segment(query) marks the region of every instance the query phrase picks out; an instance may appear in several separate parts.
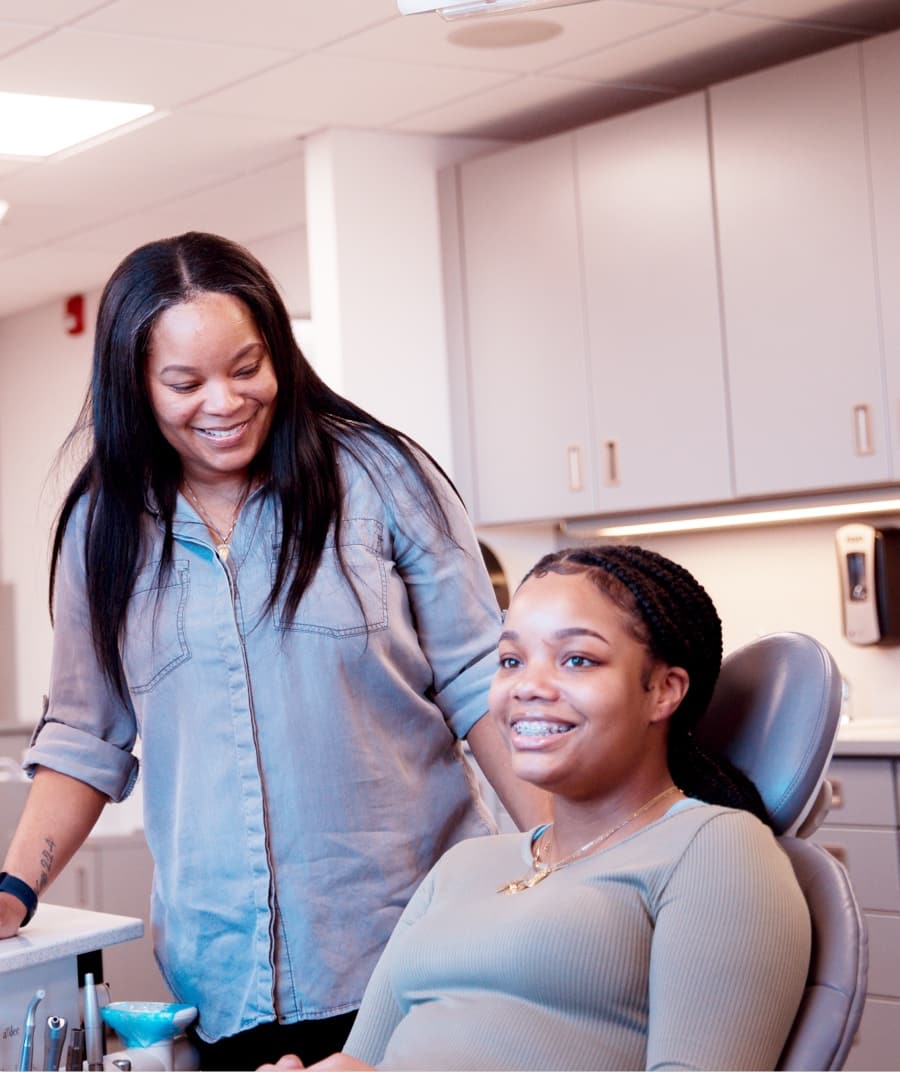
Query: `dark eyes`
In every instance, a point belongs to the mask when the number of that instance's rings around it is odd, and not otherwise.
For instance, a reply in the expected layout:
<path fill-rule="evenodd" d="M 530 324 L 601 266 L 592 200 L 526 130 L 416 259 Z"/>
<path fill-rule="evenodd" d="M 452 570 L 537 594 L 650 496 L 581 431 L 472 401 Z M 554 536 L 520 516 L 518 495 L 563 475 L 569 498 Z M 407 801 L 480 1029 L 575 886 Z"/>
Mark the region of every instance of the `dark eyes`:
<path fill-rule="evenodd" d="M 577 669 L 582 668 L 596 666 L 597 664 L 594 660 L 582 655 L 571 655 L 564 661 L 564 665 L 570 666 Z"/>
<path fill-rule="evenodd" d="M 597 661 L 583 655 L 571 655 L 562 660 L 563 666 L 575 669 L 591 668 L 600 665 Z M 507 670 L 515 669 L 521 666 L 522 662 L 518 657 L 508 655 L 499 657 L 499 665 L 500 669 Z"/>

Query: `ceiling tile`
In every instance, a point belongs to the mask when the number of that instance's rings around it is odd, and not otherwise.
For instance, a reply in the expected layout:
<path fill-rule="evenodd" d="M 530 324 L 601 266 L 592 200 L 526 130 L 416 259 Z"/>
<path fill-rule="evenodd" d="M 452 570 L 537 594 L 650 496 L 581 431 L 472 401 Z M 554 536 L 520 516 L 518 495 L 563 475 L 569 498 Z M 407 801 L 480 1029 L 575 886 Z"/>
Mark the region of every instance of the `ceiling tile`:
<path fill-rule="evenodd" d="M 557 66 L 551 73 L 604 82 L 625 80 L 682 91 L 700 87 L 745 72 L 839 44 L 848 39 L 847 34 L 833 29 L 782 23 L 776 28 L 758 18 L 710 12 L 661 30 L 651 36 L 600 51 L 582 59 Z"/>
<path fill-rule="evenodd" d="M 4 223 L 4 243 L 23 248 L 61 236 L 84 233 L 87 228 L 196 192 L 303 151 L 293 128 L 272 120 L 231 119 L 183 112 L 87 152 L 58 161 L 50 160 L 28 167 L 2 181 L 3 196 L 14 208 Z"/>
<path fill-rule="evenodd" d="M 733 10 L 740 13 L 759 15 L 781 20 L 805 20 L 862 31 L 879 32 L 897 28 L 900 23 L 900 2 L 896 0 L 817 0 L 739 0 L 734 5 Z"/>
<path fill-rule="evenodd" d="M 285 54 L 270 50 L 137 37 L 63 29 L 0 60 L 0 88 L 8 91 L 142 102 L 165 108 L 214 90 L 283 60 Z"/>
<path fill-rule="evenodd" d="M 0 0 L 0 21 L 21 22 L 57 26 L 74 20 L 97 6 L 97 0 Z"/>
<path fill-rule="evenodd" d="M 20 158 L 6 157 L 0 156 L 0 177 L 7 177 L 21 170 L 25 167 L 29 165 Z"/>
<path fill-rule="evenodd" d="M 114 253 L 117 261 L 140 245 L 163 236 L 182 233 L 188 230 L 204 230 L 222 234 L 242 243 L 303 225 L 306 219 L 305 196 L 305 177 L 302 150 L 288 159 L 183 197 L 173 199 L 146 212 L 131 214 L 112 223 L 95 228 L 72 244 L 73 248 Z"/>
<path fill-rule="evenodd" d="M 387 24 L 355 35 L 329 48 L 326 52 L 390 61 L 422 62 L 514 72 L 536 72 L 568 59 L 648 33 L 698 14 L 697 8 L 688 2 L 667 6 L 652 5 L 615 0 L 605 0 L 601 5 L 579 4 L 571 7 L 552 9 L 529 16 L 526 20 L 558 27 L 562 32 L 541 42 L 514 47 L 463 47 L 453 43 L 455 38 L 489 26 L 493 31 L 525 20 L 508 15 L 491 20 L 464 20 L 450 22 L 422 15 L 405 18 L 399 25 Z"/>
<path fill-rule="evenodd" d="M 53 246 L 47 246 L 7 261 L 2 258 L 2 247 L 0 247 L 0 317 L 76 292 L 100 287 L 115 266 L 116 260 L 105 254 L 90 254 L 83 250 L 66 250 Z"/>
<path fill-rule="evenodd" d="M 652 103 L 663 96 L 658 92 L 634 87 L 607 86 L 546 76 L 524 76 L 484 93 L 477 93 L 446 106 L 418 113 L 394 125 L 396 129 L 414 133 L 447 134 L 465 133 L 473 136 L 500 137 L 510 140 L 528 140 Z"/>
<path fill-rule="evenodd" d="M 251 116 L 268 115 L 291 121 L 315 121 L 317 126 L 351 126 L 374 127 L 391 125 L 415 111 L 437 106 L 504 81 L 506 76 L 501 73 L 385 62 L 316 53 L 306 56 L 205 99 L 197 106 L 199 110 Z"/>
<path fill-rule="evenodd" d="M 7 54 L 44 35 L 48 32 L 48 28 L 28 23 L 21 23 L 17 24 L 0 22 L 0 59 Z"/>
<path fill-rule="evenodd" d="M 253 0 L 251 18 L 245 3 L 224 3 L 220 0 L 153 0 L 119 0 L 82 20 L 81 27 L 116 32 L 146 34 L 183 40 L 206 41 L 304 51 L 313 49 L 380 22 L 400 18 L 395 0 L 329 0 L 326 4 L 298 2 L 294 0 Z"/>

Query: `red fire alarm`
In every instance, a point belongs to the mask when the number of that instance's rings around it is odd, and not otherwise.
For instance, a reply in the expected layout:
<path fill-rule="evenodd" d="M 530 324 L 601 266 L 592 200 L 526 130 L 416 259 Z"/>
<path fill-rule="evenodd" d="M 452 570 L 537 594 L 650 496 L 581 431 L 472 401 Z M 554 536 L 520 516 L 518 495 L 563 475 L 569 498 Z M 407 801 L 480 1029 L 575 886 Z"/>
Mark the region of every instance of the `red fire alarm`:
<path fill-rule="evenodd" d="M 65 316 L 67 323 L 66 330 L 67 334 L 73 336 L 82 334 L 85 328 L 84 299 L 84 295 L 78 294 L 69 297 L 65 303 Z"/>

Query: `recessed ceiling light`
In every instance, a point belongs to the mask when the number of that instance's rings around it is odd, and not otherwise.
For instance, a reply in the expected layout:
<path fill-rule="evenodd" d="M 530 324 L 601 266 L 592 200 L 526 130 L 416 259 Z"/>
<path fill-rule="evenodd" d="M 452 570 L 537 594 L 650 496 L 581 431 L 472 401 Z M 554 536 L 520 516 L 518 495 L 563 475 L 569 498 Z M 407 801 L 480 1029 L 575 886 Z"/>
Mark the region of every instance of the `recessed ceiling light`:
<path fill-rule="evenodd" d="M 49 156 L 102 135 L 148 115 L 154 111 L 153 105 L 0 92 L 0 113 L 4 117 L 0 130 L 0 156 L 39 158 Z"/>
<path fill-rule="evenodd" d="M 538 19 L 505 18 L 496 20 L 474 21 L 453 30 L 448 34 L 448 39 L 452 44 L 469 48 L 502 48 L 523 46 L 539 43 L 554 37 L 562 32 L 562 26 L 558 23 L 548 20 Z"/>

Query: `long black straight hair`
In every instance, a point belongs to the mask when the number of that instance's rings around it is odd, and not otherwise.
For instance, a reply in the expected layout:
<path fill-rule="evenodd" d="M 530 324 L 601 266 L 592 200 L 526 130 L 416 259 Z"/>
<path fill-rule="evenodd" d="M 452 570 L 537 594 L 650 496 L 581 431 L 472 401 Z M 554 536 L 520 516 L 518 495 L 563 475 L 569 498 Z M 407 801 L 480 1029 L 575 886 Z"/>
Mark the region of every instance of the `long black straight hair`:
<path fill-rule="evenodd" d="M 57 569 L 68 524 L 78 500 L 88 496 L 84 545 L 87 596 L 93 645 L 100 667 L 124 700 L 127 694 L 119 647 L 130 597 L 141 559 L 143 526 L 149 511 L 157 514 L 164 528 L 160 578 L 171 568 L 173 549 L 172 523 L 182 471 L 180 457 L 161 434 L 151 406 L 146 379 L 147 357 L 154 325 L 162 312 L 209 291 L 235 296 L 249 309 L 270 354 L 278 387 L 272 424 L 266 443 L 252 463 L 251 476 L 265 478 L 280 505 L 281 541 L 268 608 L 285 592 L 285 613 L 292 617 L 319 564 L 330 528 L 342 520 L 342 485 L 338 454 L 342 446 L 372 473 L 373 456 L 401 455 L 422 487 L 421 503 L 431 521 L 449 538 L 450 528 L 443 504 L 418 455 L 429 455 L 410 438 L 380 421 L 327 386 L 304 357 L 293 336 L 289 314 L 269 273 L 247 249 L 219 235 L 191 232 L 145 244 L 127 256 L 114 271 L 102 293 L 97 318 L 90 386 L 77 424 L 64 443 L 63 451 L 88 434 L 90 454 L 68 491 L 54 527 L 48 595 L 52 620 Z M 383 473 L 377 483 L 389 494 Z"/>

